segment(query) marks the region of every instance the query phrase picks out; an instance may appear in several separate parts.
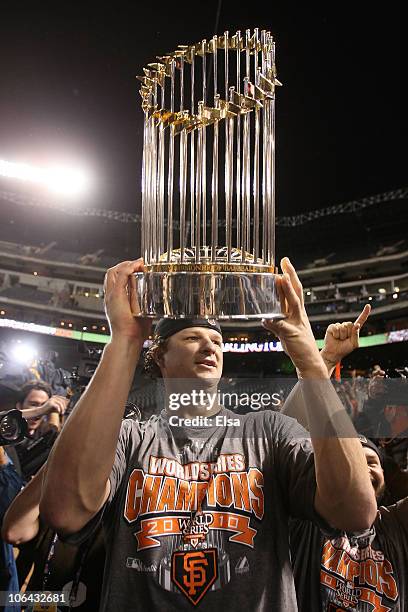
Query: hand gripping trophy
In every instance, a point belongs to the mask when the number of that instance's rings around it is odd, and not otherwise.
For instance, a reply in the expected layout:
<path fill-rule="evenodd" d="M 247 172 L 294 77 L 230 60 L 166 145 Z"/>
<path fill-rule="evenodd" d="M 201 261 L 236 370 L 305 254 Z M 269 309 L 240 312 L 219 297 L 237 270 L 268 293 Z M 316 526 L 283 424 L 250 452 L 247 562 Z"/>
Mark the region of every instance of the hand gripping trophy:
<path fill-rule="evenodd" d="M 274 42 L 269 32 L 256 30 L 230 36 L 228 32 L 193 45 L 182 46 L 145 68 L 141 86 L 142 108 L 145 113 L 142 180 L 142 253 L 146 272 L 135 274 L 137 305 L 133 314 L 151 317 L 200 317 L 222 319 L 244 319 L 279 318 L 281 314 L 275 284 L 275 87 L 280 84 L 276 77 Z"/>

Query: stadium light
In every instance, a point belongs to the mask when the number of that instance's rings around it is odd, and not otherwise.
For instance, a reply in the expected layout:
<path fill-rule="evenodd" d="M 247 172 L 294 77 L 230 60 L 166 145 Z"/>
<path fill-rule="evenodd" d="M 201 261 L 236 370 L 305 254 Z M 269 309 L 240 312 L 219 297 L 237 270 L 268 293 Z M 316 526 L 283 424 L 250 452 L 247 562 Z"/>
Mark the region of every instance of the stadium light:
<path fill-rule="evenodd" d="M 73 168 L 64 168 L 55 168 L 48 170 L 47 182 L 49 188 L 53 191 L 64 195 L 75 196 L 80 195 L 86 191 L 89 185 L 89 177 L 81 170 Z"/>
<path fill-rule="evenodd" d="M 26 343 L 22 343 L 18 341 L 11 351 L 12 358 L 17 362 L 28 366 L 31 365 L 36 358 L 38 353 L 34 346 Z"/>
<path fill-rule="evenodd" d="M 43 168 L 32 166 L 27 164 L 8 162 L 4 160 L 0 160 L 0 176 L 17 179 L 24 181 L 36 183 L 43 185 L 51 191 L 67 196 L 79 196 L 86 192 L 90 184 L 90 178 L 82 169 L 71 167 L 55 167 Z"/>

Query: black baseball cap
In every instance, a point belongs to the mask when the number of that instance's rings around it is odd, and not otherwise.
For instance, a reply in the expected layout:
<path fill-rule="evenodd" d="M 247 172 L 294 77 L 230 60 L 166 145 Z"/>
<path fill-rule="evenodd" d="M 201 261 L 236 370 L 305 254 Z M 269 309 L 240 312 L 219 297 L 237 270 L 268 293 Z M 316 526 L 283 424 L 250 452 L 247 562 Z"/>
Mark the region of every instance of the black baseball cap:
<path fill-rule="evenodd" d="M 179 319 L 161 318 L 155 328 L 155 338 L 166 339 L 178 332 L 184 329 L 192 327 L 202 327 L 214 330 L 215 331 L 222 335 L 221 327 L 217 320 L 213 319 L 197 318 L 185 318 Z"/>
<path fill-rule="evenodd" d="M 383 454 L 380 448 L 373 442 L 364 436 L 362 435 L 358 435 L 359 439 L 363 447 L 366 447 L 371 449 L 378 455 L 382 468 L 383 466 L 383 461 L 384 459 Z"/>

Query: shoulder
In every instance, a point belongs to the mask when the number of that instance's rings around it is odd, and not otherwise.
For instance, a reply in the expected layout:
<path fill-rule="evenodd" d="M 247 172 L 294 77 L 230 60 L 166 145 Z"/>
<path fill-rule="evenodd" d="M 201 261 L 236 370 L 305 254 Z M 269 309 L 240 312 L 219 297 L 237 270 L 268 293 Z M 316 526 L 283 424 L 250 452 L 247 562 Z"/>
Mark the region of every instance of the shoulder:
<path fill-rule="evenodd" d="M 260 438 L 269 440 L 274 446 L 278 446 L 290 444 L 303 444 L 307 447 L 311 446 L 310 433 L 293 418 L 272 410 L 263 410 L 258 412 L 252 412 L 239 416 L 242 433 L 246 438 Z"/>
<path fill-rule="evenodd" d="M 142 438 L 150 433 L 155 433 L 161 425 L 162 420 L 161 416 L 154 415 L 145 421 L 140 421 L 135 419 L 129 418 L 123 420 L 121 425 L 119 439 L 126 440 L 138 439 Z"/>
<path fill-rule="evenodd" d="M 140 430 L 140 424 L 139 422 L 132 419 L 124 419 L 121 424 L 120 433 L 119 437 L 122 438 L 128 438 L 130 437 Z"/>
<path fill-rule="evenodd" d="M 243 415 L 239 415 L 242 426 L 252 431 L 262 433 L 277 440 L 285 441 L 287 439 L 310 439 L 310 434 L 299 424 L 297 420 L 282 413 L 271 410 L 263 410 L 265 411 L 253 412 Z"/>
<path fill-rule="evenodd" d="M 142 431 L 149 428 L 154 426 L 161 419 L 161 415 L 152 415 L 149 419 L 145 420 L 140 420 L 131 418 L 127 418 L 123 419 L 121 427 L 124 431 L 135 431 L 139 430 Z"/>

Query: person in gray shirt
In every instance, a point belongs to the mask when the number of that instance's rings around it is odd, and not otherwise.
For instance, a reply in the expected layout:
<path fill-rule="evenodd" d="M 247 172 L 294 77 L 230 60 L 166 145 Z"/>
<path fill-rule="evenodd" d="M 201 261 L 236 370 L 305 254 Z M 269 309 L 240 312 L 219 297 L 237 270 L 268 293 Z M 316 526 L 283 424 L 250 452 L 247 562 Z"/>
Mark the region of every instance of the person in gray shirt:
<path fill-rule="evenodd" d="M 112 338 L 88 387 L 69 418 L 47 462 L 40 504 L 41 516 L 64 537 L 78 543 L 103 520 L 107 537 L 107 553 L 100 610 L 188 610 L 200 605 L 200 610 L 234 610 L 238 607 L 250 610 L 296 611 L 297 607 L 289 550 L 288 519 L 293 516 L 347 530 L 362 530 L 370 527 L 376 515 L 376 504 L 361 444 L 329 380 L 326 364 L 316 345 L 304 307 L 302 287 L 292 264 L 284 257 L 277 283 L 284 319 L 264 322 L 265 327 L 277 335 L 296 367 L 300 381 L 298 391 L 304 400 L 311 434 L 288 416 L 269 411 L 237 416 L 215 401 L 193 401 L 193 391 L 199 390 L 214 398 L 223 367 L 222 336 L 218 323 L 206 320 L 162 321 L 157 325 L 155 341 L 162 346 L 156 357 L 167 397 L 162 412 L 144 422 L 122 421 L 123 411 L 143 345 L 150 332 L 151 322 L 133 315 L 129 303 L 136 298 L 132 289 L 133 272 L 143 271 L 143 261 L 124 262 L 107 271 L 105 282 L 105 302 Z M 181 399 L 177 411 L 171 410 L 170 399 Z M 181 401 L 187 387 L 191 400 Z"/>

